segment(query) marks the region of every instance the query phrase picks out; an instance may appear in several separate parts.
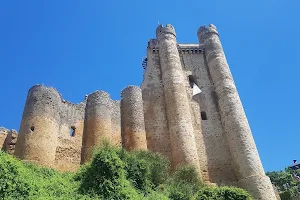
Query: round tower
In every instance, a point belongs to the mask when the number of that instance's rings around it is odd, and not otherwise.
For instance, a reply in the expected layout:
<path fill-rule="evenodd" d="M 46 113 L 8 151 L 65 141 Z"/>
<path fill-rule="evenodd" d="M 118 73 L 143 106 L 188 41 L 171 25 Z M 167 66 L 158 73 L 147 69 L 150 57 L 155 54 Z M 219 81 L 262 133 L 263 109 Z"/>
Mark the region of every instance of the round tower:
<path fill-rule="evenodd" d="M 219 37 L 218 31 L 214 25 L 210 25 L 207 27 L 201 26 L 197 32 L 199 43 L 205 45 L 204 54 L 206 61 L 214 86 L 215 91 L 217 95 L 218 102 L 222 123 L 225 130 L 228 143 L 238 179 L 238 185 L 243 188 L 247 189 L 256 199 L 261 199 L 265 200 L 270 199 L 276 199 L 270 180 L 265 174 L 251 131 L 241 102 L 223 50 Z"/>
<path fill-rule="evenodd" d="M 156 35 L 159 45 L 159 54 L 165 98 L 169 130 L 172 152 L 172 163 L 174 167 L 184 163 L 194 165 L 199 171 L 199 162 L 193 127 L 190 110 L 189 101 L 186 91 L 185 77 L 182 68 L 176 41 L 176 34 L 173 26 L 167 23 L 166 27 L 158 26 L 156 30 Z"/>
<path fill-rule="evenodd" d="M 140 88 L 136 86 L 129 86 L 122 90 L 121 94 L 122 98 L 121 103 L 121 114 L 122 132 L 122 136 L 123 146 L 128 150 L 138 149 L 142 149 L 147 150 L 147 144 L 145 128 L 143 107 L 142 92 Z"/>
<path fill-rule="evenodd" d="M 85 111 L 85 116 L 83 136 L 82 147 L 81 163 L 89 162 L 92 157 L 92 153 L 95 148 L 100 145 L 104 138 L 105 139 L 110 140 L 111 138 L 112 127 L 111 126 L 111 101 L 110 96 L 107 92 L 101 91 L 96 91 L 88 96 Z"/>
<path fill-rule="evenodd" d="M 61 100 L 60 94 L 53 88 L 49 88 L 41 85 L 36 85 L 29 90 L 23 114 L 19 133 L 14 154 L 17 157 L 24 160 L 37 163 L 41 165 L 51 167 L 54 163 L 56 151 L 59 129 L 60 117 L 59 112 Z"/>

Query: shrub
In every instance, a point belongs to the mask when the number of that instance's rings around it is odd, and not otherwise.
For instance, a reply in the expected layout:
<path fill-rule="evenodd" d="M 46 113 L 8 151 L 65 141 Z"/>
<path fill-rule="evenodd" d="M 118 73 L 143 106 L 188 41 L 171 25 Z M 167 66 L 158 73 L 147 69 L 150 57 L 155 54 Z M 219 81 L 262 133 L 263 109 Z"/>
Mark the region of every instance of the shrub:
<path fill-rule="evenodd" d="M 88 165 L 85 166 L 85 169 L 81 170 L 81 174 L 78 176 L 81 178 L 80 191 L 83 194 L 88 194 L 93 196 L 97 196 L 106 199 L 136 199 L 140 196 L 135 190 L 130 183 L 126 178 L 125 173 L 125 164 L 120 158 L 118 153 L 118 149 L 110 146 L 107 142 L 103 143 L 101 148 L 98 149 L 94 152 L 92 162 Z"/>
<path fill-rule="evenodd" d="M 168 196 L 163 193 L 156 191 L 152 191 L 146 196 L 145 200 L 169 200 Z"/>
<path fill-rule="evenodd" d="M 52 169 L 45 168 L 39 167 L 33 164 L 28 163 L 24 163 L 3 152 L 0 151 L 0 199 L 44 199 L 92 199 L 87 196 L 82 195 L 77 192 L 79 184 L 73 178 L 73 174 L 69 173 L 60 173 Z"/>
<path fill-rule="evenodd" d="M 169 178 L 166 183 L 167 191 L 169 198 L 173 200 L 187 200 L 192 199 L 195 194 L 202 188 L 204 184 L 202 182 L 199 177 L 199 175 L 195 168 L 191 166 L 180 166 Z"/>
<path fill-rule="evenodd" d="M 143 193 L 148 193 L 151 189 L 152 188 L 152 184 L 150 180 L 150 172 L 149 168 L 144 160 L 140 159 L 138 159 L 136 155 L 122 151 L 121 156 L 121 158 L 125 164 L 126 176 L 127 179 L 132 183 L 134 187 Z"/>
<path fill-rule="evenodd" d="M 168 172 L 170 165 L 169 160 L 164 157 L 158 153 L 154 153 L 149 151 L 137 151 L 132 153 L 137 156 L 136 157 L 136 158 L 145 162 L 149 170 L 149 177 L 152 184 L 156 187 L 161 184 L 165 182 L 168 177 Z"/>
<path fill-rule="evenodd" d="M 32 187 L 28 181 L 24 178 L 24 174 L 27 174 L 26 169 L 24 169 L 21 163 L 12 158 L 12 157 L 1 151 L 0 152 L 0 162 L 1 166 L 0 171 L 0 199 L 25 199 L 33 192 L 35 187 Z"/>
<path fill-rule="evenodd" d="M 199 191 L 195 196 L 195 200 L 253 200 L 253 198 L 244 190 L 239 188 L 233 187 L 229 187 L 226 186 L 222 187 L 205 187 L 199 190 Z"/>
<path fill-rule="evenodd" d="M 159 185 L 165 181 L 168 175 L 169 162 L 164 157 L 159 154 L 146 151 L 134 151 L 129 153 L 121 149 L 120 154 L 120 158 L 124 161 L 125 165 L 126 175 L 127 179 L 131 181 L 135 188 L 146 194 Z"/>

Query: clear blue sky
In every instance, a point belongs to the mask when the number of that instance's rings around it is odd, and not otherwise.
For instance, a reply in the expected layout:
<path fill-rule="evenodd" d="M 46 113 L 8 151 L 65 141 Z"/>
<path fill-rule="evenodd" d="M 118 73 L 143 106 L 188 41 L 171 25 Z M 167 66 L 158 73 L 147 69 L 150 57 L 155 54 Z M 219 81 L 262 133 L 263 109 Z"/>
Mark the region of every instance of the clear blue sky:
<path fill-rule="evenodd" d="M 0 1 L 0 66 L 1 74 L 0 95 L 0 126 L 18 130 L 28 90 L 34 84 L 43 84 L 56 87 L 61 93 L 64 99 L 77 103 L 84 99 L 84 95 L 99 89 L 108 91 L 113 99 L 119 99 L 121 90 L 128 85 L 139 85 L 142 81 L 143 70 L 141 66 L 142 57 L 145 56 L 147 43 L 150 38 L 154 38 L 158 20 L 163 24 L 170 23 L 174 25 L 178 36 L 178 43 L 198 43 L 196 31 L 201 25 L 212 23 L 216 25 L 219 31 L 225 52 L 249 121 L 264 166 L 266 171 L 282 169 L 291 163 L 293 159 L 300 159 L 299 150 L 300 136 L 299 75 L 300 35 L 299 12 L 300 2 L 296 0 L 280 0 L 224 1 L 209 0 L 205 1 L 193 0 L 186 1 L 172 0 L 164 1 L 160 0 L 142 1 L 144 0 L 127 1 L 119 0 L 103 1 L 97 0 L 91 1 L 59 0 L 47 1 L 38 0 L 34 1 Z"/>

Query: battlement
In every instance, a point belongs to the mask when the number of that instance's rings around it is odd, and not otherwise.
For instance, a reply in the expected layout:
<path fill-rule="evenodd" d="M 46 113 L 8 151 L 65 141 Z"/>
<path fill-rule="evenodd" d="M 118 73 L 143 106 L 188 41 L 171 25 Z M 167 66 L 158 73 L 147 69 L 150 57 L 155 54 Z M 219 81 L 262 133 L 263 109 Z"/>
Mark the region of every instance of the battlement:
<path fill-rule="evenodd" d="M 81 100 L 83 101 L 78 103 L 73 103 L 70 101 L 65 100 L 61 94 L 56 88 L 43 85 L 44 84 L 37 84 L 33 86 L 29 89 L 28 93 L 30 93 L 37 90 L 42 91 L 49 91 L 47 92 L 49 96 L 57 96 L 57 94 L 60 98 L 60 101 L 63 103 L 71 105 L 85 104 L 87 99 L 87 94 L 84 99 L 85 100 Z"/>
<path fill-rule="evenodd" d="M 204 45 L 202 44 L 177 44 L 177 48 L 179 52 L 186 53 L 203 53 L 204 47 Z M 152 52 L 153 52 L 157 53 L 159 50 L 158 40 L 154 39 L 150 39 L 148 43 L 147 49 L 152 50 Z"/>
<path fill-rule="evenodd" d="M 159 25 L 156 30 L 156 37 L 159 38 L 161 38 L 159 37 L 165 34 L 171 34 L 175 36 L 176 38 L 176 33 L 174 27 L 170 24 L 166 24 L 165 28 L 163 25 Z"/>
<path fill-rule="evenodd" d="M 197 32 L 198 37 L 201 38 L 207 34 L 215 34 L 219 35 L 219 34 L 215 25 L 211 24 L 209 24 L 207 28 L 205 25 L 204 25 L 199 28 Z"/>

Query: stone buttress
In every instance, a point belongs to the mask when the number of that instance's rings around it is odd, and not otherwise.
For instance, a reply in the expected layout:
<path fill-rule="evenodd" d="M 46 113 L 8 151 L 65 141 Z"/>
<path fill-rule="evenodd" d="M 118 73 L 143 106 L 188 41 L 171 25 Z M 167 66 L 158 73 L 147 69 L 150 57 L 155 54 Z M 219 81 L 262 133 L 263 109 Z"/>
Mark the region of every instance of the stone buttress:
<path fill-rule="evenodd" d="M 238 181 L 238 186 L 246 189 L 257 199 L 267 200 L 272 199 L 276 199 L 270 180 L 265 174 L 249 125 L 232 76 L 226 60 L 216 27 L 210 24 L 208 28 L 204 26 L 200 27 L 197 34 L 200 44 L 204 44 L 205 48 L 204 52 L 206 61 L 214 86 L 217 97 L 222 123 L 225 131 L 229 147 Z"/>
<path fill-rule="evenodd" d="M 85 112 L 84 130 L 83 135 L 82 146 L 81 163 L 84 163 L 90 161 L 92 156 L 92 153 L 95 147 L 99 146 L 104 139 L 111 140 L 112 133 L 111 118 L 111 101 L 110 96 L 107 92 L 101 91 L 96 91 L 88 96 L 87 101 Z"/>
<path fill-rule="evenodd" d="M 136 86 L 129 86 L 122 90 L 121 94 L 122 98 L 121 103 L 121 118 L 122 136 L 123 146 L 128 150 L 138 149 L 143 150 L 147 150 L 147 142 L 146 138 L 144 118 L 143 107 L 142 93 L 140 88 Z"/>
<path fill-rule="evenodd" d="M 53 88 L 48 88 L 40 85 L 36 85 L 29 90 L 24 110 L 18 138 L 14 155 L 23 160 L 34 162 L 44 166 L 51 167 L 53 166 L 55 158 L 57 145 L 57 140 L 59 131 L 60 121 L 60 116 L 59 111 L 61 99 L 60 94 Z"/>
<path fill-rule="evenodd" d="M 174 168 L 181 164 L 190 164 L 196 167 L 200 173 L 199 164 L 199 159 L 197 153 L 197 149 L 194 136 L 192 119 L 191 118 L 190 107 L 185 85 L 185 80 L 177 47 L 176 34 L 173 25 L 166 25 L 166 28 L 161 25 L 156 28 L 156 37 L 158 41 L 160 65 L 166 105 L 166 112 L 168 120 L 168 125 L 170 137 L 172 153 L 172 164 Z"/>
<path fill-rule="evenodd" d="M 165 100 L 163 84 L 161 78 L 161 72 L 160 63 L 157 44 L 157 40 L 152 39 L 148 42 L 147 53 L 147 57 L 148 63 L 144 73 L 144 78 L 143 82 L 141 86 L 143 99 L 144 115 L 148 149 L 155 152 L 158 152 L 165 156 L 170 160 L 172 160 L 172 152 L 170 144 L 170 139 L 167 120 Z"/>

